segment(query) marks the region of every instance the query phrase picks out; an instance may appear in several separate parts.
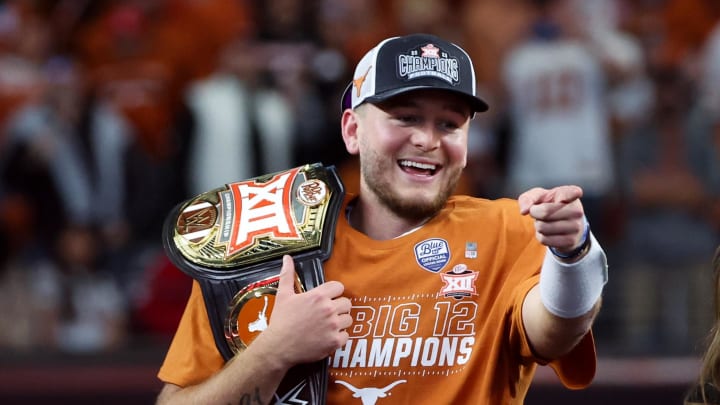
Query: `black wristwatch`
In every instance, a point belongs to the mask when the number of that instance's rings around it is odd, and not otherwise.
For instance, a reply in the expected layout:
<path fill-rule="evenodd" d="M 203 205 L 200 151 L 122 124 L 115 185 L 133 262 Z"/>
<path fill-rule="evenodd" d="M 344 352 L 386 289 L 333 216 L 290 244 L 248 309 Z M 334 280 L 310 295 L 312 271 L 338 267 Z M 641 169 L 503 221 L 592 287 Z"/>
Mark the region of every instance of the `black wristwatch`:
<path fill-rule="evenodd" d="M 589 223 L 585 220 L 585 227 L 581 244 L 578 247 L 571 251 L 566 253 L 560 252 L 554 247 L 549 247 L 550 251 L 557 257 L 564 260 L 572 260 L 586 253 L 590 246 L 590 228 Z"/>

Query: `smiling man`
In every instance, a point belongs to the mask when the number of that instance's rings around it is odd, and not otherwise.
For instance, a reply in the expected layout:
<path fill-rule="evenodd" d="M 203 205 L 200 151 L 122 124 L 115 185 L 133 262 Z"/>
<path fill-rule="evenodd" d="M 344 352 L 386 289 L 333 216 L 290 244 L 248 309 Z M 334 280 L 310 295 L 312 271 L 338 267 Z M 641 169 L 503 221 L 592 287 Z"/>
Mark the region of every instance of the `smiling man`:
<path fill-rule="evenodd" d="M 294 265 L 290 256 L 285 256 L 269 326 L 243 351 L 225 363 L 215 347 L 200 290 L 195 288 L 180 326 L 158 377 L 166 383 L 158 403 L 285 403 L 293 394 L 276 392 L 283 376 L 293 366 L 328 358 L 327 404 L 522 404 L 538 364 L 549 364 L 568 388 L 582 388 L 591 382 L 596 366 L 591 327 L 598 310 L 607 274 L 606 257 L 584 218 L 580 187 L 563 185 L 550 189 L 533 188 L 516 199 L 489 200 L 451 194 L 466 164 L 468 127 L 473 115 L 489 108 L 477 95 L 471 58 L 459 47 L 433 35 L 417 34 L 387 39 L 368 52 L 356 68 L 354 78 L 343 97 L 342 134 L 348 153 L 360 155 L 360 194 L 346 196 L 343 213 L 336 224 L 333 252 L 324 265 L 327 282 L 303 294 L 293 291 Z"/>

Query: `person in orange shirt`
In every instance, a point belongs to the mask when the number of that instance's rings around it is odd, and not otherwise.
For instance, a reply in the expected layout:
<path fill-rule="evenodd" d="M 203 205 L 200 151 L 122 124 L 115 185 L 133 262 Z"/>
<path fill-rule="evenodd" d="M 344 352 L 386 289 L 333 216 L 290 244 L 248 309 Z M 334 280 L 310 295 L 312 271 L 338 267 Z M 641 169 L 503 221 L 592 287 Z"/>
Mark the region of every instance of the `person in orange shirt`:
<path fill-rule="evenodd" d="M 433 35 L 415 34 L 383 40 L 363 57 L 343 98 L 341 129 L 347 152 L 360 157 L 360 193 L 347 195 L 337 221 L 332 253 L 323 265 L 327 282 L 300 294 L 293 289 L 295 267 L 292 256 L 284 256 L 269 324 L 246 348 L 226 362 L 215 345 L 201 291 L 195 282 L 184 314 L 158 376 L 165 383 L 157 403 L 293 403 L 295 392 L 277 392 L 284 375 L 293 366 L 327 359 L 329 367 L 326 402 L 330 404 L 420 404 L 522 404 L 538 364 L 552 366 L 564 385 L 575 390 L 589 385 L 595 374 L 596 357 L 591 329 L 607 278 L 607 261 L 584 216 L 581 188 L 567 184 L 550 189 L 534 188 L 513 199 L 492 200 L 452 194 L 466 164 L 468 126 L 475 113 L 488 110 L 487 104 L 476 96 L 475 76 L 470 58 L 462 48 Z"/>

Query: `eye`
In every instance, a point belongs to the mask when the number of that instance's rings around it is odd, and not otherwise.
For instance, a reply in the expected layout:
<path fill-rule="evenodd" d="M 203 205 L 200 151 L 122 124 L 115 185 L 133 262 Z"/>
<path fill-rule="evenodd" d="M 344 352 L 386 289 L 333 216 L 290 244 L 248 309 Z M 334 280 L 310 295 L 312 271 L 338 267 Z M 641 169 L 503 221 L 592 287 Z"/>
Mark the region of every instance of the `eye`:
<path fill-rule="evenodd" d="M 455 120 L 443 120 L 439 122 L 438 127 L 444 131 L 449 132 L 455 131 L 461 127 L 461 123 Z"/>
<path fill-rule="evenodd" d="M 419 115 L 415 114 L 402 113 L 400 114 L 395 114 L 394 119 L 405 125 L 412 125 L 421 122 L 421 118 Z"/>

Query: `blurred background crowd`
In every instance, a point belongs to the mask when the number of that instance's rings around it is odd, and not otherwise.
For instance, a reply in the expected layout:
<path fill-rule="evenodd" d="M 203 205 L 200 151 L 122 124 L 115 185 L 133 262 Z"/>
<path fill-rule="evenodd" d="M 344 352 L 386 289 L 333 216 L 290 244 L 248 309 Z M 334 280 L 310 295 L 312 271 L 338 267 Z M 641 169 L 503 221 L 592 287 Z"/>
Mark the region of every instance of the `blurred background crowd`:
<path fill-rule="evenodd" d="M 476 68 L 479 91 L 492 108 L 472 121 L 468 168 L 458 191 L 488 198 L 514 197 L 529 186 L 582 185 L 588 219 L 609 255 L 610 273 L 603 310 L 595 330 L 600 356 L 698 356 L 714 319 L 711 257 L 720 240 L 720 1 L 714 0 L 0 0 L 0 309 L 0 353 L 25 352 L 105 353 L 140 345 L 165 352 L 190 289 L 190 279 L 167 262 L 161 247 L 161 227 L 166 215 L 176 203 L 224 184 L 314 161 L 338 166 L 350 190 L 357 188 L 357 164 L 346 156 L 339 132 L 340 96 L 364 52 L 386 37 L 413 32 L 431 32 L 460 44 L 470 53 Z"/>

